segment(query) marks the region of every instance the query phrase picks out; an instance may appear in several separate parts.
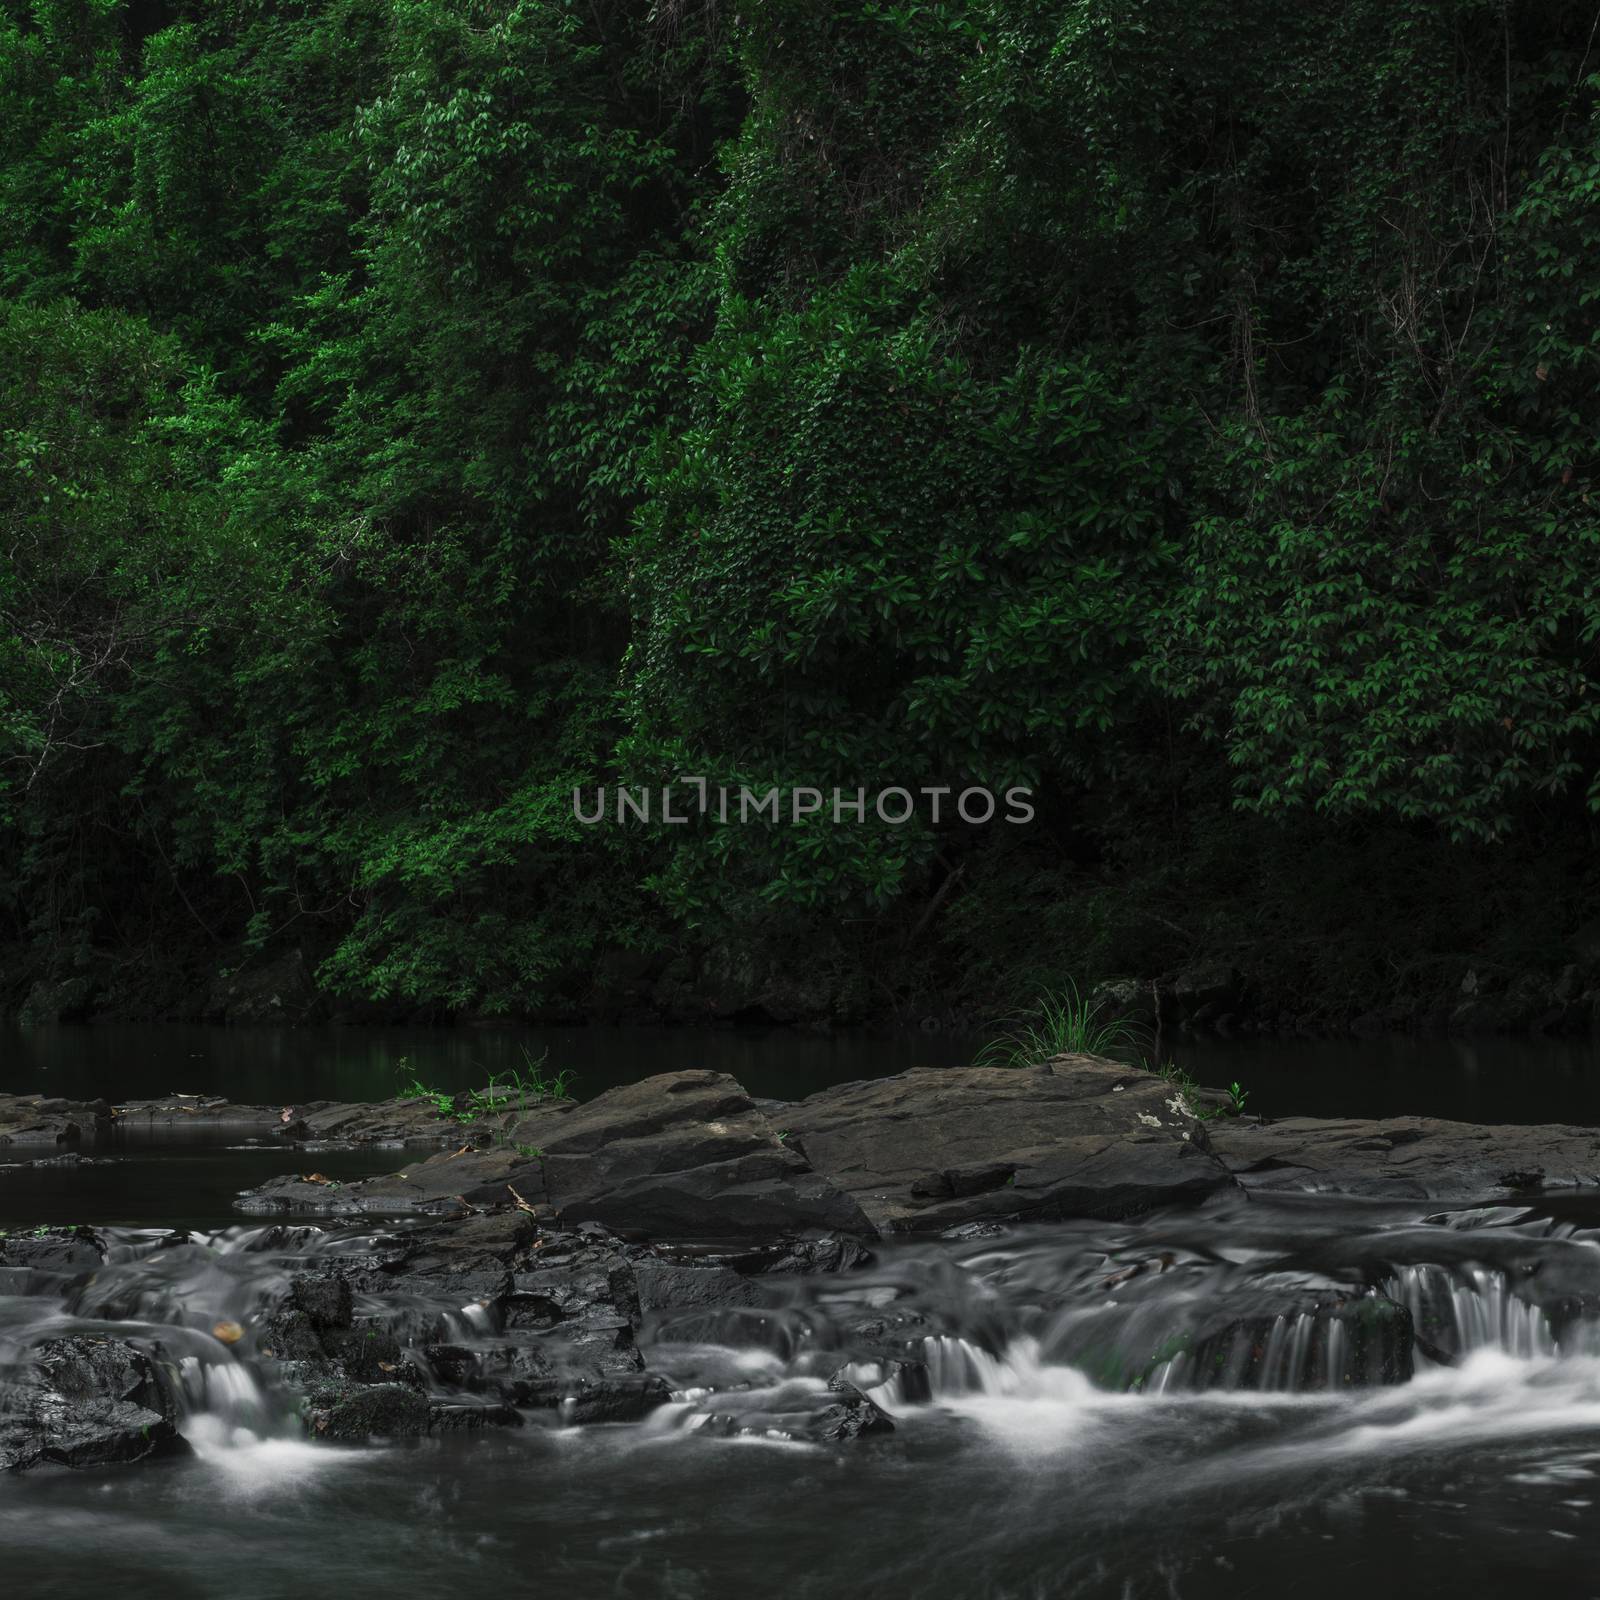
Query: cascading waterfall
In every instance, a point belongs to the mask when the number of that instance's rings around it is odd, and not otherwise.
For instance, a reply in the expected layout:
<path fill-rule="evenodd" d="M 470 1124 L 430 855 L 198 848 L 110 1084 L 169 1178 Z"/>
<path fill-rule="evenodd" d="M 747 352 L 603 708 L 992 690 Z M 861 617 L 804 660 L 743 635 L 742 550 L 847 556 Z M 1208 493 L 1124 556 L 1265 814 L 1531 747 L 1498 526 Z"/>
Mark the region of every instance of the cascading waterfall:
<path fill-rule="evenodd" d="M 1505 1271 L 1472 1266 L 1453 1272 L 1433 1264 L 1400 1267 L 1386 1285 L 1386 1291 L 1409 1311 L 1419 1337 L 1438 1352 L 1451 1357 L 1485 1349 L 1496 1349 L 1521 1358 L 1550 1357 L 1561 1353 L 1550 1319 L 1543 1308 L 1514 1294 Z"/>
<path fill-rule="evenodd" d="M 1196 1223 L 1193 1241 L 1172 1248 L 1169 1232 L 1143 1239 L 1135 1225 L 1097 1236 L 1092 1225 L 1019 1230 L 1002 1241 L 907 1243 L 881 1248 L 877 1264 L 845 1274 L 774 1278 L 736 1304 L 671 1310 L 642 1335 L 650 1368 L 666 1375 L 673 1402 L 651 1422 L 651 1430 L 802 1440 L 816 1415 L 864 1395 L 869 1410 L 901 1420 L 931 1408 L 1101 1403 L 1110 1397 L 1175 1402 L 1199 1395 L 1334 1396 L 1393 1388 L 1484 1351 L 1523 1361 L 1555 1360 L 1584 1351 L 1588 1285 L 1600 1290 L 1600 1248 L 1577 1235 L 1552 1236 L 1494 1219 L 1478 1229 L 1405 1228 L 1352 1240 L 1328 1232 L 1272 1255 L 1233 1218 Z M 27 1289 L 0 1320 L 0 1341 L 18 1345 L 97 1328 L 135 1345 L 156 1363 L 178 1406 L 180 1432 L 215 1449 L 298 1433 L 292 1361 L 265 1361 L 269 1315 L 295 1275 L 366 1257 L 374 1236 L 306 1227 L 253 1227 L 200 1233 L 110 1229 L 100 1270 L 63 1275 L 59 1299 Z M 538 1324 L 509 1329 L 491 1300 L 421 1278 L 413 1288 L 355 1297 L 355 1312 L 388 1341 L 387 1366 L 446 1406 L 475 1396 L 521 1408 L 542 1378 Z"/>

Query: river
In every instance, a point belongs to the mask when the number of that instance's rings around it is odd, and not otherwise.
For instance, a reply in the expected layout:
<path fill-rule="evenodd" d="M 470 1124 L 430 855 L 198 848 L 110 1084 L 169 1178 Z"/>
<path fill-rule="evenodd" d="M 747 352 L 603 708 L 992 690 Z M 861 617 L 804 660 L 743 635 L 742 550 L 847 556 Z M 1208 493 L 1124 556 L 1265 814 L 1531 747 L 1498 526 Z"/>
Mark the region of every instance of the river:
<path fill-rule="evenodd" d="M 569 1429 L 546 1424 L 366 1449 L 307 1443 L 244 1354 L 217 1349 L 190 1371 L 182 1429 L 193 1454 L 128 1468 L 35 1472 L 0 1481 L 0 1563 L 7 1595 L 269 1598 L 313 1594 L 741 1600 L 748 1595 L 974 1600 L 1275 1595 L 1597 1594 L 1591 1531 L 1600 1489 L 1600 1194 L 1483 1208 L 1230 1195 L 1194 1211 L 882 1247 L 867 1270 L 794 1282 L 779 1313 L 657 1317 L 646 1333 L 652 1365 L 672 1374 L 678 1398 L 641 1423 Z M 67 1030 L 8 1038 L 3 1086 L 75 1093 L 207 1089 L 271 1101 L 389 1094 L 398 1064 L 448 1088 L 540 1049 L 577 1073 L 577 1093 L 673 1065 L 722 1066 L 759 1093 L 785 1095 L 907 1065 L 967 1059 L 970 1043 L 938 1037 L 880 1041 L 600 1030 L 557 1035 Z M 262 1229 L 228 1214 L 230 1194 L 295 1161 L 290 1153 L 219 1141 L 120 1143 L 109 1166 L 0 1172 L 0 1225 L 84 1221 L 111 1230 L 106 1267 L 59 1298 L 0 1293 L 0 1342 L 100 1326 L 170 1345 L 220 1315 L 243 1315 L 306 1255 L 351 1248 L 352 1233 Z M 1254 1041 L 1193 1047 L 1183 1063 L 1203 1081 L 1241 1080 L 1273 1113 L 1414 1111 L 1509 1121 L 1596 1121 L 1589 1048 Z M 850 1325 L 887 1307 L 927 1326 L 925 1394 L 865 1365 L 855 1376 L 895 1418 L 895 1432 L 842 1446 L 803 1445 L 760 1426 L 821 1381 Z M 1358 1322 L 1295 1315 L 1294 1296 L 1347 1282 L 1379 1287 L 1428 1338 L 1380 1382 L 1393 1351 L 1361 1341 Z M 317 1165 L 356 1176 L 396 1154 L 327 1152 Z M 758 1424 L 727 1438 L 705 1425 L 714 1411 Z"/>

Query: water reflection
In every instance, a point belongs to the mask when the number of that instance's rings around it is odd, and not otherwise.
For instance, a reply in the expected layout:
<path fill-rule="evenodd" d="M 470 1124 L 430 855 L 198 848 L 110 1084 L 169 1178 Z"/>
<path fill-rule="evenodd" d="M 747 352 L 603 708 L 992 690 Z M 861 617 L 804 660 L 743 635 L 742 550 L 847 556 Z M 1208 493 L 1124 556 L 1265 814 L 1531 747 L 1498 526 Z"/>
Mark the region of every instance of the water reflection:
<path fill-rule="evenodd" d="M 175 1025 L 112 1025 L 0 1031 L 0 1091 L 131 1098 L 177 1091 L 219 1093 L 242 1102 L 286 1103 L 315 1099 L 386 1099 L 411 1075 L 454 1093 L 545 1056 L 549 1070 L 569 1070 L 579 1099 L 657 1072 L 704 1067 L 733 1074 L 756 1096 L 793 1100 L 835 1084 L 922 1067 L 967 1066 L 983 1042 L 980 1036 L 907 1032 L 818 1036 L 778 1029 L 704 1029 L 659 1027 L 497 1028 L 233 1028 Z M 1167 1034 L 1162 1053 L 1208 1085 L 1244 1084 L 1250 1111 L 1273 1117 L 1431 1115 L 1486 1122 L 1600 1124 L 1600 1045 L 1588 1039 L 1310 1039 L 1257 1036 L 1222 1040 Z"/>

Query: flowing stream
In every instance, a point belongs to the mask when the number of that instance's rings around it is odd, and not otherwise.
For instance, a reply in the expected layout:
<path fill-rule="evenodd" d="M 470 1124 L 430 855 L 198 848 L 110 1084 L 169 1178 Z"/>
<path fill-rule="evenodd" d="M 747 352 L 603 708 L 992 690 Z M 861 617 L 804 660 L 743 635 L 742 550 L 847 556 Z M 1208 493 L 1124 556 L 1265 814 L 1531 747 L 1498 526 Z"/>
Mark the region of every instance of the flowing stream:
<path fill-rule="evenodd" d="M 645 1324 L 647 1359 L 672 1382 L 675 1398 L 640 1423 L 572 1428 L 541 1412 L 519 1428 L 360 1449 L 308 1443 L 249 1335 L 231 1348 L 207 1331 L 221 1318 L 251 1327 L 294 1272 L 360 1257 L 372 1232 L 299 1226 L 109 1229 L 105 1264 L 52 1282 L 0 1280 L 0 1351 L 67 1332 L 106 1330 L 157 1353 L 178 1384 L 189 1456 L 95 1473 L 37 1472 L 0 1483 L 0 1541 L 10 1594 L 100 1594 L 113 1570 L 119 1595 L 496 1594 L 531 1587 L 568 1596 L 729 1597 L 758 1594 L 988 1597 L 1297 1594 L 1490 1592 L 1535 1579 L 1562 1596 L 1596 1593 L 1589 1539 L 1600 1482 L 1600 1201 L 1440 1212 L 1416 1205 L 1232 1198 L 1200 1210 L 1121 1223 L 1061 1225 L 886 1247 L 848 1274 L 770 1279 L 758 1304 L 658 1312 Z M 841 1445 L 799 1443 L 790 1424 L 841 1369 L 894 1417 L 896 1431 Z M 458 1349 L 492 1338 L 477 1307 L 462 1307 L 445 1331 Z"/>
<path fill-rule="evenodd" d="M 309 1441 L 261 1343 L 262 1317 L 293 1274 L 359 1259 L 381 1227 L 240 1226 L 232 1196 L 305 1159 L 271 1141 L 122 1139 L 95 1151 L 95 1164 L 0 1165 L 0 1229 L 87 1223 L 109 1246 L 96 1270 L 0 1269 L 0 1362 L 45 1338 L 86 1331 L 114 1334 L 157 1356 L 176 1389 L 187 1453 L 123 1468 L 36 1471 L 0 1479 L 0 1564 L 4 1594 L 275 1600 L 301 1594 L 742 1600 L 746 1596 L 1039 1600 L 1056 1597 L 1501 1594 L 1532 1585 L 1553 1596 L 1600 1596 L 1591 1546 L 1600 1488 L 1600 1194 L 1473 1208 L 1244 1195 L 1135 1221 L 1039 1227 L 877 1247 L 870 1264 L 835 1276 L 766 1277 L 750 1303 L 651 1312 L 642 1335 L 649 1367 L 666 1375 L 675 1397 L 638 1423 L 565 1427 L 559 1410 L 523 1412 L 523 1425 L 359 1448 Z M 389 1092 L 400 1062 L 454 1088 L 529 1047 L 524 1038 L 225 1037 L 212 1030 L 148 1030 L 139 1041 L 64 1029 L 8 1056 L 4 1087 L 81 1094 L 203 1088 L 271 1101 Z M 1536 1073 L 1520 1053 L 1440 1044 L 1385 1081 L 1328 1055 L 1257 1041 L 1188 1062 L 1206 1082 L 1243 1077 L 1275 1113 L 1331 1111 L 1342 1082 L 1349 1112 L 1419 1111 L 1500 1120 L 1597 1120 L 1590 1046 L 1560 1047 Z M 760 1092 L 792 1096 L 839 1080 L 962 1055 L 956 1042 L 786 1041 L 775 1053 L 750 1040 L 680 1034 L 664 1059 L 653 1038 L 593 1034 L 578 1092 L 668 1066 L 720 1065 Z M 892 1416 L 895 1429 L 842 1444 L 804 1443 L 799 1422 L 843 1376 Z M 481 1372 L 496 1333 L 478 1306 L 391 1305 L 454 1350 L 455 1378 Z M 326 1152 L 315 1164 L 341 1180 L 396 1165 L 397 1152 Z M 421 1375 L 443 1401 L 459 1394 L 433 1366 Z M 225 1320 L 247 1330 L 233 1346 L 211 1332 Z M 273 1076 L 291 1046 L 311 1065 Z"/>

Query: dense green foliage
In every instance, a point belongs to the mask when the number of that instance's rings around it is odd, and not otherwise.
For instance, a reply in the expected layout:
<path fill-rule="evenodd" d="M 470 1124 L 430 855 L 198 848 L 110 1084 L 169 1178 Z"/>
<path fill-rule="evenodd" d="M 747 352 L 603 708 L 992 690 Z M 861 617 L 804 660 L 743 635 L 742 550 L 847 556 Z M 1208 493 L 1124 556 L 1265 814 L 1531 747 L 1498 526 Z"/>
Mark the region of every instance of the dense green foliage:
<path fill-rule="evenodd" d="M 86 973 L 109 1006 L 180 1007 L 218 972 L 301 948 L 329 993 L 427 1015 L 591 1006 L 636 952 L 695 1006 L 782 988 L 797 1015 L 1011 998 L 1075 972 L 1148 971 L 1209 951 L 1330 1010 L 1455 979 L 1468 955 L 1559 966 L 1584 911 L 1600 781 L 1600 405 L 1600 44 L 1593 7 L 1482 0 L 1173 0 L 769 1 L 743 12 L 680 0 L 0 0 L 0 904 L 9 988 Z M 628 828 L 579 824 L 572 789 L 686 775 L 738 786 L 1031 785 L 1040 815 L 1030 828 L 939 822 Z"/>

